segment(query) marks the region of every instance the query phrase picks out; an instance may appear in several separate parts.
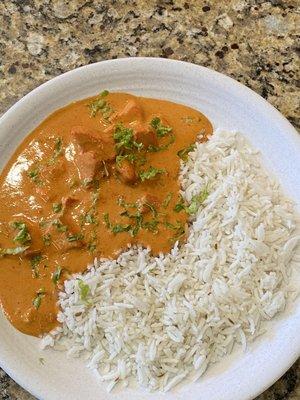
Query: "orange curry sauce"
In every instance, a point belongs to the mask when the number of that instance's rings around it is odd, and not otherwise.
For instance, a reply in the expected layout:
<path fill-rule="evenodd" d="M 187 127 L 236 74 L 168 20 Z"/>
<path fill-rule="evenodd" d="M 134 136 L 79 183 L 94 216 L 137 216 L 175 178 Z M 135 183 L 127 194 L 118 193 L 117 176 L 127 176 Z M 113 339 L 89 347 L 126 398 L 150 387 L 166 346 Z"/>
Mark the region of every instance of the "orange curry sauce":
<path fill-rule="evenodd" d="M 138 97 L 123 93 L 109 93 L 105 91 L 99 96 L 75 102 L 53 113 L 36 128 L 20 145 L 2 172 L 0 179 L 0 301 L 6 316 L 17 329 L 27 334 L 37 336 L 49 331 L 57 325 L 57 293 L 64 280 L 74 273 L 84 271 L 87 265 L 96 257 L 115 257 L 130 244 L 139 244 L 151 248 L 153 254 L 168 252 L 176 240 L 185 238 L 187 215 L 184 209 L 176 212 L 173 207 L 180 202 L 178 177 L 180 165 L 180 156 L 184 158 L 197 138 L 203 142 L 212 132 L 212 126 L 205 116 L 189 107 L 161 100 Z"/>

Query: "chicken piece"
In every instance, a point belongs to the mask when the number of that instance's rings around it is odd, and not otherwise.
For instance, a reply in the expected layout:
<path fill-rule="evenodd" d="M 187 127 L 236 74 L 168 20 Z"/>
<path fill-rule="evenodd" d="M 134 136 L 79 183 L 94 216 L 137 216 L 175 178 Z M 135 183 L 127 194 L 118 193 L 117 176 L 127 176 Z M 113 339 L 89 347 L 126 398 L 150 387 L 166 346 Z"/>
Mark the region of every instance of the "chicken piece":
<path fill-rule="evenodd" d="M 143 214 L 146 214 L 152 211 L 160 206 L 160 202 L 158 198 L 155 196 L 148 193 L 146 193 L 142 198 L 138 200 L 139 207 L 139 211 Z"/>
<path fill-rule="evenodd" d="M 123 182 L 129 184 L 133 184 L 137 181 L 137 177 L 134 166 L 127 160 L 124 160 L 120 163 L 116 165 L 117 171 L 118 171 Z"/>
<path fill-rule="evenodd" d="M 31 258 L 38 255 L 42 252 L 40 248 L 38 249 L 32 249 L 28 248 L 30 249 L 25 250 L 23 254 L 24 257 Z"/>
<path fill-rule="evenodd" d="M 139 104 L 137 100 L 133 99 L 129 99 L 131 100 L 128 100 L 124 107 L 124 108 L 114 115 L 112 119 L 114 122 L 117 121 L 123 123 L 129 123 L 133 121 L 143 121 L 144 119 L 144 114 L 142 108 Z"/>
<path fill-rule="evenodd" d="M 105 161 L 114 160 L 116 155 L 115 150 L 115 145 L 113 137 L 111 133 L 107 132 L 102 132 L 95 130 L 89 130 L 81 126 L 76 126 L 71 129 L 72 142 L 73 141 L 78 154 L 92 151 L 96 154 L 99 161 Z"/>
<path fill-rule="evenodd" d="M 88 184 L 90 182 L 94 179 L 100 164 L 101 162 L 98 158 L 96 153 L 93 151 L 88 151 L 90 152 L 85 152 L 77 155 L 74 160 L 74 162 L 77 168 L 79 176 L 80 179 Z"/>
<path fill-rule="evenodd" d="M 62 200 L 62 207 L 61 214 L 64 215 L 68 210 L 70 208 L 79 201 L 77 199 L 73 197 L 67 196 L 69 197 L 63 197 Z"/>
<path fill-rule="evenodd" d="M 67 226 L 64 225 L 62 221 L 56 220 L 48 226 L 45 231 L 45 235 L 51 238 L 50 243 L 59 251 L 63 252 L 63 253 L 76 248 L 82 248 L 84 244 L 81 239 L 76 239 L 76 235 L 79 235 L 73 231 L 67 230 Z"/>
<path fill-rule="evenodd" d="M 135 141 L 138 143 L 142 143 L 144 147 L 144 148 L 148 148 L 150 146 L 158 146 L 158 141 L 156 133 L 143 124 L 139 123 L 132 123 L 131 126 L 134 132 Z"/>
<path fill-rule="evenodd" d="M 53 190 L 53 183 L 56 183 L 62 179 L 65 179 L 66 168 L 65 161 L 61 159 L 52 164 L 49 164 L 42 168 L 39 174 L 39 179 L 41 183 L 40 185 L 36 185 L 36 191 L 45 203 L 53 201 L 55 194 Z"/>

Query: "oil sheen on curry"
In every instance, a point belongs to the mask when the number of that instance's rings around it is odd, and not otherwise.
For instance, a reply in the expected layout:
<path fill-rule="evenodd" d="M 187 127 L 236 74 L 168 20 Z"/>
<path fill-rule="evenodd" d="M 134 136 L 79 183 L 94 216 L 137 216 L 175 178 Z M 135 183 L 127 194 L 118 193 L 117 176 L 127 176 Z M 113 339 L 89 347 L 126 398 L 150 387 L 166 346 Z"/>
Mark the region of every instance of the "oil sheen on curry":
<path fill-rule="evenodd" d="M 130 245 L 137 244 L 151 248 L 152 253 L 168 252 L 176 240 L 184 240 L 189 210 L 180 197 L 180 188 L 178 178 L 181 159 L 185 160 L 192 149 L 196 140 L 204 141 L 212 132 L 212 126 L 205 116 L 189 107 L 161 100 L 138 97 L 128 94 L 103 91 L 99 96 L 75 102 L 53 113 L 36 128 L 21 144 L 1 174 L 0 186 L 0 298 L 2 307 L 10 322 L 19 330 L 27 334 L 38 336 L 49 331 L 57 325 L 57 294 L 64 280 L 74 273 L 84 271 L 89 263 L 96 257 L 116 258 L 119 253 Z"/>

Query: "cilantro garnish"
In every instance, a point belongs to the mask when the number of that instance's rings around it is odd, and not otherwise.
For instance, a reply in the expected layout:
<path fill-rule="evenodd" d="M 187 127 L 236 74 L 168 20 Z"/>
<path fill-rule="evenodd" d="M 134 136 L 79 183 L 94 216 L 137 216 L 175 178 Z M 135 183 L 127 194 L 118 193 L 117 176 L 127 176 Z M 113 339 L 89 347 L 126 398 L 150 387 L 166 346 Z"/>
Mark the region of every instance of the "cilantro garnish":
<path fill-rule="evenodd" d="M 170 127 L 166 126 L 161 123 L 161 119 L 158 117 L 156 117 L 151 120 L 150 125 L 155 131 L 157 136 L 159 137 L 163 137 L 165 136 L 172 131 L 172 127 Z"/>
<path fill-rule="evenodd" d="M 31 235 L 29 234 L 28 229 L 25 223 L 21 222 L 13 222 L 12 225 L 13 228 L 19 231 L 17 235 L 13 238 L 14 242 L 17 242 L 21 244 L 21 245 L 25 245 L 31 242 Z"/>
<path fill-rule="evenodd" d="M 187 161 L 188 157 L 188 153 L 192 151 L 196 148 L 196 145 L 195 144 L 191 144 L 191 145 L 177 152 L 177 154 L 183 161 Z"/>
<path fill-rule="evenodd" d="M 80 292 L 80 298 L 82 301 L 86 301 L 87 299 L 88 294 L 90 293 L 90 289 L 88 284 L 84 283 L 83 280 L 79 279 L 78 281 L 78 285 Z"/>
<path fill-rule="evenodd" d="M 114 111 L 113 110 L 109 103 L 105 99 L 109 93 L 107 90 L 103 90 L 97 98 L 89 103 L 90 113 L 91 118 L 96 116 L 98 112 L 101 112 L 102 116 L 106 121 L 112 113 Z"/>
<path fill-rule="evenodd" d="M 52 274 L 52 282 L 56 285 L 60 278 L 61 277 L 62 269 L 60 266 L 57 266 L 57 267 L 53 273 Z"/>
<path fill-rule="evenodd" d="M 146 180 L 154 179 L 158 175 L 160 175 L 166 173 L 166 171 L 165 169 L 161 169 L 151 166 L 150 166 L 148 170 L 142 171 L 139 172 L 139 176 L 142 182 L 143 182 Z"/>

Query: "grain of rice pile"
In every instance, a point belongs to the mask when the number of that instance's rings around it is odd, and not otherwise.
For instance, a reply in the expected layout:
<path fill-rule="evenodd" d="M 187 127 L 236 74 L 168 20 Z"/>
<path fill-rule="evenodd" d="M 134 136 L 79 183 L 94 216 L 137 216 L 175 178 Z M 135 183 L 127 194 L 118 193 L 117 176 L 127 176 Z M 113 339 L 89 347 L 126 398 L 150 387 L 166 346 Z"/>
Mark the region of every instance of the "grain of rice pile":
<path fill-rule="evenodd" d="M 129 376 L 135 376 L 139 385 L 150 390 L 169 390 L 189 374 L 197 380 L 211 364 L 231 352 L 235 343 L 241 343 L 244 348 L 247 340 L 255 338 L 262 331 L 261 322 L 270 319 L 285 307 L 289 272 L 288 265 L 299 238 L 291 236 L 295 228 L 292 203 L 282 194 L 278 184 L 266 173 L 255 150 L 238 134 L 217 131 L 206 144 L 198 144 L 181 170 L 182 195 L 189 203 L 194 195 L 208 187 L 209 195 L 191 222 L 187 242 L 179 248 L 177 243 L 171 253 L 157 258 L 150 256 L 148 249 L 132 248 L 120 255 L 117 260 L 99 260 L 85 273 L 65 282 L 65 291 L 59 294 L 60 311 L 58 318 L 63 325 L 43 339 L 42 347 L 52 346 L 67 349 L 70 356 L 86 355 L 88 366 L 98 371 L 101 380 L 108 381 L 108 391 L 119 381 L 127 385 Z M 80 295 L 83 283 L 90 286 L 86 301 L 81 300 Z"/>

